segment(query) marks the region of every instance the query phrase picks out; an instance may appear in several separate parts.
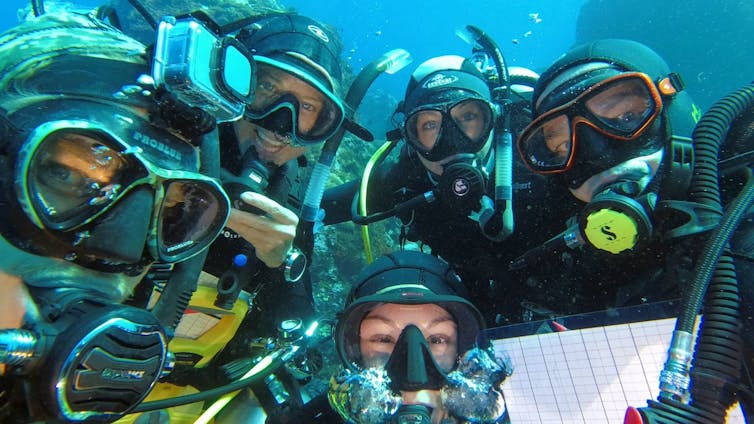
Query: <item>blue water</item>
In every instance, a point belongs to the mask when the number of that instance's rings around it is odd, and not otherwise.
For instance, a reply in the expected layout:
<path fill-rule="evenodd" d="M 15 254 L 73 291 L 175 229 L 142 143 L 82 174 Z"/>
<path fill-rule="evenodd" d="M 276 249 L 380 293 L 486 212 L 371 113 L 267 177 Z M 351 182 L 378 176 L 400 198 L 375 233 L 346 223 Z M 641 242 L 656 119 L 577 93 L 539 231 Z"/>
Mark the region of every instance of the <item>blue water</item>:
<path fill-rule="evenodd" d="M 574 24 L 583 0 L 488 0 L 468 2 L 427 2 L 396 0 L 386 0 L 370 2 L 359 2 L 352 0 L 328 0 L 324 8 L 321 2 L 308 0 L 296 0 L 285 2 L 302 13 L 335 26 L 342 34 L 345 46 L 345 57 L 356 72 L 370 61 L 384 52 L 396 48 L 404 48 L 414 56 L 414 63 L 393 77 L 381 77 L 374 86 L 390 87 L 390 91 L 402 96 L 411 69 L 428 58 L 444 54 L 470 55 L 470 46 L 455 35 L 456 30 L 471 24 L 490 34 L 498 43 L 506 60 L 510 64 L 541 70 L 573 44 L 575 37 Z M 537 14 L 542 21 L 538 22 L 529 14 Z"/>
<path fill-rule="evenodd" d="M 471 48 L 454 33 L 471 23 L 489 34 L 497 41 L 508 64 L 527 67 L 539 72 L 576 42 L 605 37 L 631 38 L 645 43 L 660 53 L 676 72 L 680 72 L 687 84 L 687 88 L 703 110 L 729 92 L 754 79 L 754 49 L 750 48 L 751 30 L 754 25 L 754 3 L 750 0 L 668 0 L 661 2 L 654 0 L 512 0 L 442 1 L 426 2 L 399 0 L 358 1 L 354 0 L 289 0 L 282 3 L 316 19 L 334 25 L 341 33 L 344 44 L 343 58 L 349 63 L 354 74 L 383 53 L 396 48 L 408 49 L 414 59 L 414 63 L 394 76 L 381 76 L 372 89 L 381 89 L 395 98 L 401 98 L 411 70 L 419 63 L 433 56 L 447 54 L 469 55 Z M 17 9 L 28 6 L 29 0 L 5 0 L 0 8 L 0 31 L 17 23 Z M 107 0 L 76 0 L 76 4 L 92 6 Z M 591 6 L 587 14 L 587 22 L 578 21 L 583 5 Z M 214 0 L 204 0 L 209 6 Z"/>
<path fill-rule="evenodd" d="M 352 0 L 329 0 L 325 1 L 297 0 L 283 2 L 302 13 L 335 26 L 341 33 L 344 44 L 344 58 L 350 63 L 354 73 L 384 52 L 397 48 L 407 49 L 414 59 L 414 63 L 392 77 L 381 77 L 373 87 L 387 90 L 396 97 L 401 97 L 411 69 L 419 63 L 431 57 L 444 54 L 468 55 L 471 48 L 454 33 L 471 23 L 489 34 L 498 42 L 508 63 L 540 70 L 570 46 L 574 40 L 573 25 L 583 0 L 518 0 L 435 3 L 398 0 L 383 0 L 370 3 Z M 0 9 L 4 9 L 0 19 L 0 30 L 4 30 L 16 23 L 16 11 L 29 4 L 28 0 L 6 0 Z M 98 1 L 78 1 L 76 4 L 97 5 Z M 529 14 L 538 13 L 541 21 L 537 23 Z"/>

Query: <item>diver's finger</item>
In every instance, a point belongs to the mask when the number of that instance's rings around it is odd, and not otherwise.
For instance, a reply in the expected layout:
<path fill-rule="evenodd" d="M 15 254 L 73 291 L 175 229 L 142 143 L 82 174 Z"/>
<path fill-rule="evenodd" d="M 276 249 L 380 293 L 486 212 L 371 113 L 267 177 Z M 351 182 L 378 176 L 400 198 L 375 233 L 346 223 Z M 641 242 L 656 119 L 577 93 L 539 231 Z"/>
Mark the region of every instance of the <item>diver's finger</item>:
<path fill-rule="evenodd" d="M 296 214 L 273 200 L 261 194 L 252 192 L 245 192 L 241 194 L 241 200 L 264 211 L 269 218 L 279 223 L 287 225 L 297 225 L 299 220 Z"/>

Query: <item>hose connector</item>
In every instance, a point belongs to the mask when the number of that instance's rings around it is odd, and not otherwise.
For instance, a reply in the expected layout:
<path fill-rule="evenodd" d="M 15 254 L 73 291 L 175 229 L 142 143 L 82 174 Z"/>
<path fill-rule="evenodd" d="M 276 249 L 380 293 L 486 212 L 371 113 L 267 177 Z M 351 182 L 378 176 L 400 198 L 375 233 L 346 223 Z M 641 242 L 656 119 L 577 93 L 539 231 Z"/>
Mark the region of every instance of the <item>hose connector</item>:
<path fill-rule="evenodd" d="M 675 330 L 668 351 L 668 358 L 660 375 L 660 393 L 659 398 L 664 398 L 682 402 L 687 402 L 689 397 L 689 387 L 690 383 L 689 368 L 691 359 L 693 354 L 692 349 L 693 337 L 691 333 Z"/>
<path fill-rule="evenodd" d="M 37 355 L 35 354 L 39 340 L 38 336 L 33 332 L 29 330 L 17 329 L 0 330 L 0 364 L 2 364 L 14 367 L 19 367 L 27 365 L 33 361 Z"/>

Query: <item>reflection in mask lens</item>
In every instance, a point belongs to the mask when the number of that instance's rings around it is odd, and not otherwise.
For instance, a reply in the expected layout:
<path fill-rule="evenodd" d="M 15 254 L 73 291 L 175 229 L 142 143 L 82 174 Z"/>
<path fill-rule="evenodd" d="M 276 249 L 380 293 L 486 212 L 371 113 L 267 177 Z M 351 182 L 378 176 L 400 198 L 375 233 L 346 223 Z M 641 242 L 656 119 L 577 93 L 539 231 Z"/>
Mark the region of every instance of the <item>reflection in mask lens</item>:
<path fill-rule="evenodd" d="M 442 129 L 453 124 L 465 138 L 466 146 L 460 146 L 457 153 L 477 151 L 486 140 L 492 125 L 492 112 L 490 106 L 482 100 L 473 99 L 461 101 L 449 107 L 440 105 L 436 106 L 428 106 L 409 115 L 405 123 L 407 139 L 423 152 L 432 151 L 438 144 L 442 136 Z"/>
<path fill-rule="evenodd" d="M 624 81 L 618 80 L 605 86 L 600 91 L 585 102 L 586 107 L 606 131 L 615 130 L 619 136 L 623 133 L 633 133 L 642 127 L 653 113 L 657 107 L 646 84 L 641 79 L 628 79 Z"/>
<path fill-rule="evenodd" d="M 215 235 L 211 233 L 217 228 L 220 208 L 217 198 L 211 193 L 211 189 L 193 181 L 172 181 L 167 184 L 166 192 L 159 217 L 158 245 L 168 254 L 172 255 L 193 245 Z"/>
<path fill-rule="evenodd" d="M 535 129 L 530 133 L 527 138 L 520 143 L 522 147 L 522 152 L 526 155 L 525 162 L 538 169 L 544 171 L 555 169 L 561 169 L 567 167 L 567 163 L 571 157 L 572 149 L 572 139 L 570 122 L 566 115 L 558 115 L 545 120 Z"/>
<path fill-rule="evenodd" d="M 135 171 L 131 162 L 116 151 L 94 138 L 73 133 L 57 132 L 41 144 L 30 165 L 30 183 L 36 210 L 51 228 L 65 230 L 78 225 L 108 207 L 130 182 L 146 175 L 145 171 Z"/>

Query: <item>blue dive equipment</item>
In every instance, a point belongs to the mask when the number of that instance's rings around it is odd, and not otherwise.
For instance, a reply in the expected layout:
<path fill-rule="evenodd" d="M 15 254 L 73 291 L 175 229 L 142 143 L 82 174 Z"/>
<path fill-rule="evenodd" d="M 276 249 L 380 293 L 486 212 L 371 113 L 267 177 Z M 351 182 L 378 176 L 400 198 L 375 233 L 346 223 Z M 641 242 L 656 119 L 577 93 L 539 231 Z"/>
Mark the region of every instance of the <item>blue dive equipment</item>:
<path fill-rule="evenodd" d="M 480 56 L 481 52 L 492 61 L 493 67 L 485 65 L 479 70 L 488 77 L 493 77 L 491 69 L 495 71 L 494 77 L 487 80 L 492 92 L 493 101 L 501 108 L 501 112 L 496 121 L 494 134 L 495 164 L 495 193 L 494 206 L 492 210 L 483 210 L 478 217 L 480 228 L 487 238 L 494 241 L 502 241 L 514 232 L 514 220 L 512 203 L 513 141 L 511 127 L 510 112 L 507 107 L 511 102 L 511 83 L 507 66 L 501 51 L 493 39 L 481 29 L 471 25 L 466 25 L 466 31 L 457 31 L 458 36 L 473 46 L 473 52 L 478 63 L 483 64 L 487 62 Z"/>
<path fill-rule="evenodd" d="M 711 216 L 699 218 L 704 222 L 714 220 L 721 222 L 709 236 L 697 262 L 695 278 L 685 292 L 684 303 L 673 334 L 664 368 L 660 375 L 660 393 L 657 400 L 648 400 L 648 406 L 628 409 L 623 422 L 630 424 L 668 423 L 672 422 L 715 423 L 724 421 L 728 410 L 737 401 L 741 403 L 746 416 L 750 414 L 754 406 L 745 389 L 740 388 L 741 372 L 751 372 L 740 365 L 743 361 L 739 285 L 732 256 L 726 250 L 729 241 L 746 212 L 754 202 L 754 180 L 750 169 L 746 170 L 748 182 L 723 215 L 719 185 L 718 154 L 734 120 L 745 111 L 754 107 L 754 83 L 746 86 L 718 101 L 701 119 L 694 130 L 695 164 L 690 190 L 690 200 L 704 206 L 699 210 Z M 692 351 L 695 321 L 704 300 L 704 315 L 696 346 L 696 352 Z"/>
<path fill-rule="evenodd" d="M 305 195 L 300 215 L 302 234 L 305 240 L 313 240 L 314 232 L 314 225 L 317 219 L 327 180 L 338 149 L 346 129 L 352 132 L 358 128 L 351 120 L 346 119 L 342 128 L 326 141 L 322 149 L 318 162 L 313 169 Z M 385 53 L 365 67 L 357 76 L 351 85 L 346 96 L 345 102 L 350 114 L 353 114 L 358 107 L 371 84 L 382 73 L 394 74 L 407 65 L 412 61 L 409 52 L 403 49 L 395 49 Z M 371 142 L 371 134 L 364 134 L 360 137 L 366 140 Z M 306 256 L 311 257 L 312 252 L 305 252 Z M 304 246 L 312 245 L 305 242 Z"/>

